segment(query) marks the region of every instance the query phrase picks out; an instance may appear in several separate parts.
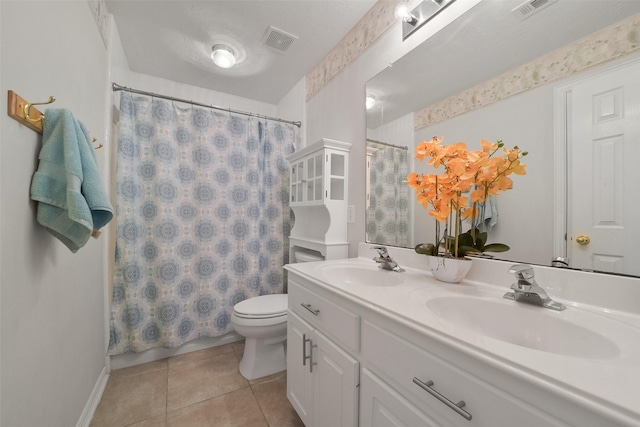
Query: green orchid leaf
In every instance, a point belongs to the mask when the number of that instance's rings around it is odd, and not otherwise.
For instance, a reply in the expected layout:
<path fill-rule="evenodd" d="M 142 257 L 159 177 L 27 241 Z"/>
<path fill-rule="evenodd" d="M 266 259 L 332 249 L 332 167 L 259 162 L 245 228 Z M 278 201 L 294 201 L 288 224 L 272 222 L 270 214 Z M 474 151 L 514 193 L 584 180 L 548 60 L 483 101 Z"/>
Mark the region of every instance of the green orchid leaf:
<path fill-rule="evenodd" d="M 418 244 L 415 248 L 415 252 L 419 254 L 428 255 L 436 255 L 436 248 L 434 244 L 430 243 L 421 243 L 423 244 Z"/>
<path fill-rule="evenodd" d="M 488 233 L 486 232 L 481 232 L 476 234 L 476 242 L 475 247 L 479 249 L 483 249 L 488 239 Z"/>
<path fill-rule="evenodd" d="M 463 257 L 469 255 L 478 255 L 482 253 L 482 251 L 480 251 L 476 248 L 471 246 L 459 246 L 458 251 L 458 253 L 459 257 Z"/>
<path fill-rule="evenodd" d="M 507 245 L 499 243 L 492 243 L 487 245 L 482 249 L 486 252 L 504 252 L 510 250 L 510 247 Z"/>
<path fill-rule="evenodd" d="M 459 235 L 458 240 L 458 245 L 459 249 L 462 246 L 467 246 L 474 247 L 473 237 L 472 237 L 470 233 L 466 232 L 468 233 L 463 233 Z M 453 240 L 453 241 L 455 245 L 455 240 Z"/>

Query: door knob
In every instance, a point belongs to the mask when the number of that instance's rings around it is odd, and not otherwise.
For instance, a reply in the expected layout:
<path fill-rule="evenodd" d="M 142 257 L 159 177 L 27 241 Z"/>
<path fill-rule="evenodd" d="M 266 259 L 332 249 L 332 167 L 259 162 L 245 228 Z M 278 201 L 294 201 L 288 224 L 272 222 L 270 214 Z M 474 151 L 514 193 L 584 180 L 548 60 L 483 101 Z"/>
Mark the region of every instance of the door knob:
<path fill-rule="evenodd" d="M 580 235 L 576 237 L 576 242 L 580 245 L 587 245 L 590 243 L 590 239 L 589 236 L 584 235 Z"/>

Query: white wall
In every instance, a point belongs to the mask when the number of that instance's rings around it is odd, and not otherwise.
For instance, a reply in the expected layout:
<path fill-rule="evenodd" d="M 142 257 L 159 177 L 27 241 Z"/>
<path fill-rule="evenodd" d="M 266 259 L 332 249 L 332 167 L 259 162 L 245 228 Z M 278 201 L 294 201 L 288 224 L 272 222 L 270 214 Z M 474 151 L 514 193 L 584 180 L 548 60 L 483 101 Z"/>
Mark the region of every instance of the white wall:
<path fill-rule="evenodd" d="M 306 103 L 306 141 L 311 143 L 323 138 L 328 138 L 351 143 L 349 171 L 349 204 L 355 207 L 356 222 L 348 225 L 349 257 L 357 257 L 357 243 L 365 241 L 365 146 L 366 136 L 365 87 L 366 82 L 395 61 L 438 31 L 447 19 L 471 8 L 477 4 L 478 0 L 466 0 L 454 3 L 445 10 L 434 20 L 403 42 L 401 34 L 401 25 L 399 21 L 353 62 L 347 66 L 336 76 L 317 94 Z"/>
<path fill-rule="evenodd" d="M 42 137 L 6 115 L 6 101 L 2 101 L 0 119 L 0 264 L 0 371 L 1 381 L 0 424 L 4 426 L 72 426 L 76 424 L 105 366 L 104 295 L 104 266 L 105 239 L 92 240 L 75 255 L 36 223 L 36 207 L 29 197 L 31 179 L 36 167 Z M 0 6 L 1 93 L 4 98 L 9 88 L 31 101 L 45 101 L 51 94 L 58 99 L 51 107 L 70 109 L 94 136 L 102 140 L 105 128 L 105 92 L 107 53 L 87 3 L 83 1 L 1 1 Z M 104 171 L 105 162 L 102 153 L 97 151 L 98 162 Z"/>

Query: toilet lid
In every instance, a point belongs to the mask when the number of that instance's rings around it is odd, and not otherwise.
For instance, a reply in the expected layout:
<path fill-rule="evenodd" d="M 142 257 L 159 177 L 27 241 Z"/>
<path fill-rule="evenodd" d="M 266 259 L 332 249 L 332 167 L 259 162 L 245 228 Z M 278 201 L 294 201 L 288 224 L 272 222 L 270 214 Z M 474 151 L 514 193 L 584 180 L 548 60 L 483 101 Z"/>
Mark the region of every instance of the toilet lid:
<path fill-rule="evenodd" d="M 234 306 L 235 313 L 239 315 L 255 317 L 271 317 L 286 314 L 288 302 L 288 294 L 273 294 L 271 295 L 265 295 L 252 298 L 242 301 Z"/>

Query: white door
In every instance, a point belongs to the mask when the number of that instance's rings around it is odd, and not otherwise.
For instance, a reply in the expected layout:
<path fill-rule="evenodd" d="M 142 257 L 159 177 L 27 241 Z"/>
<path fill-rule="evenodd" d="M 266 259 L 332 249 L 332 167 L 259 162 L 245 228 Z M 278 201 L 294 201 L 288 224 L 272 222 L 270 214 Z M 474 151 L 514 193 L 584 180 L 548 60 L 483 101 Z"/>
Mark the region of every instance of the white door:
<path fill-rule="evenodd" d="M 635 61 L 577 83 L 571 90 L 571 103 L 568 128 L 569 208 L 567 247 L 572 267 L 627 274 L 640 275 L 640 176 L 640 61 Z"/>
<path fill-rule="evenodd" d="M 287 395 L 288 399 L 306 426 L 313 426 L 313 374 L 310 368 L 310 359 L 305 357 L 310 355 L 311 347 L 309 340 L 313 332 L 311 326 L 294 313 L 289 310 L 287 322 Z"/>
<path fill-rule="evenodd" d="M 313 349 L 313 362 L 318 364 L 313 366 L 314 380 L 314 398 L 315 402 L 314 409 L 315 418 L 314 426 L 319 427 L 358 427 L 358 402 L 359 362 L 352 357 L 316 330 L 313 341 L 318 346 Z"/>

